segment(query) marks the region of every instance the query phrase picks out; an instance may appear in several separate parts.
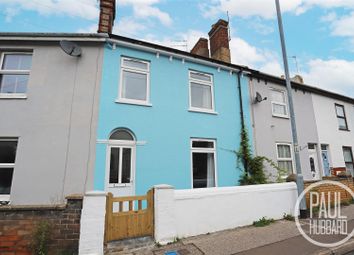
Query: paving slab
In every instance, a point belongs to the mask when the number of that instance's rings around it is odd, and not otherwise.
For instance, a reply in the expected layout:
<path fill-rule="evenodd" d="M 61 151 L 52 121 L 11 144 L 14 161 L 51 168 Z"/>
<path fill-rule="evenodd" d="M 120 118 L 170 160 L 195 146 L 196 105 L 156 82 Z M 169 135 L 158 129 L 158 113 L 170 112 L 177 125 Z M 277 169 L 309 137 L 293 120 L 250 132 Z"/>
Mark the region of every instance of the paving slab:
<path fill-rule="evenodd" d="M 202 235 L 195 237 L 185 239 L 181 240 L 184 244 L 193 243 L 203 251 L 206 255 L 228 255 L 247 250 L 268 244 L 281 241 L 292 237 L 300 235 L 300 233 L 296 227 L 295 222 L 281 220 L 283 221 L 278 221 L 268 226 L 262 227 L 246 227 L 214 233 L 207 235 Z"/>

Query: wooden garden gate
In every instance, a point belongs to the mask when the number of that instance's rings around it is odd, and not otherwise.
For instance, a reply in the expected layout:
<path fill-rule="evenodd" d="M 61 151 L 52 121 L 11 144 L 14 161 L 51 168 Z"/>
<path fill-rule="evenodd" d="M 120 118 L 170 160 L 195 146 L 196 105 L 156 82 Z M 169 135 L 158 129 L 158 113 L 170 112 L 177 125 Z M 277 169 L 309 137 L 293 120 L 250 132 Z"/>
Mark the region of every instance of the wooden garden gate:
<path fill-rule="evenodd" d="M 107 197 L 106 206 L 105 238 L 105 242 L 127 238 L 146 236 L 153 235 L 154 227 L 154 197 L 153 189 L 150 189 L 146 195 L 142 196 L 113 197 L 112 193 L 108 193 Z"/>

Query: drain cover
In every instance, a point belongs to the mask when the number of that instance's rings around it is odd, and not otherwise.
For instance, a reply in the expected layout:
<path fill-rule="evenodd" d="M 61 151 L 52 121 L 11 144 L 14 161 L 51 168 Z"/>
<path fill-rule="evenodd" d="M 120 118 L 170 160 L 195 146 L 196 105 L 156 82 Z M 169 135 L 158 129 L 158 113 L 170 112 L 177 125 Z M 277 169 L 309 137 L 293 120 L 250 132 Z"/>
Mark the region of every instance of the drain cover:
<path fill-rule="evenodd" d="M 176 251 L 168 251 L 164 253 L 166 254 L 164 255 L 181 255 Z"/>

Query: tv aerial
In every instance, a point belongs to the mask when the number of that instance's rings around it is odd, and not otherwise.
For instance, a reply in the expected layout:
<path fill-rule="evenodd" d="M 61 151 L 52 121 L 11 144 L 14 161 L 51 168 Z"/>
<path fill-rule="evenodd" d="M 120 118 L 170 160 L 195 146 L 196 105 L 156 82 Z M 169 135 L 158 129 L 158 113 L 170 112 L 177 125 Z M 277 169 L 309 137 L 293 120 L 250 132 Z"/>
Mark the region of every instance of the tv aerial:
<path fill-rule="evenodd" d="M 74 57 L 80 57 L 82 52 L 81 47 L 75 43 L 70 41 L 65 40 L 61 40 L 60 42 L 60 46 L 63 51 L 67 54 Z"/>

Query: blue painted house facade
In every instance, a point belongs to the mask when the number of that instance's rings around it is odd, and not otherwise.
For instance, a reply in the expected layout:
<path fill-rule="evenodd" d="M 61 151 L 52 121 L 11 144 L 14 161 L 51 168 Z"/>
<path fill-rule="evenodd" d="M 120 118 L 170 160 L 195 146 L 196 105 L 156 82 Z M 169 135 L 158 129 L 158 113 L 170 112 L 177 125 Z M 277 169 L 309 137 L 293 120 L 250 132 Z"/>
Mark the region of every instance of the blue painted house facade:
<path fill-rule="evenodd" d="M 105 46 L 104 51 L 98 120 L 94 185 L 94 189 L 110 191 L 115 195 L 143 195 L 155 184 L 169 184 L 178 189 L 230 186 L 238 185 L 238 180 L 243 171 L 238 168 L 236 153 L 240 144 L 241 121 L 240 86 L 242 97 L 243 114 L 246 126 L 250 129 L 248 78 L 226 63 L 215 61 L 172 49 L 117 36 L 113 36 Z"/>

